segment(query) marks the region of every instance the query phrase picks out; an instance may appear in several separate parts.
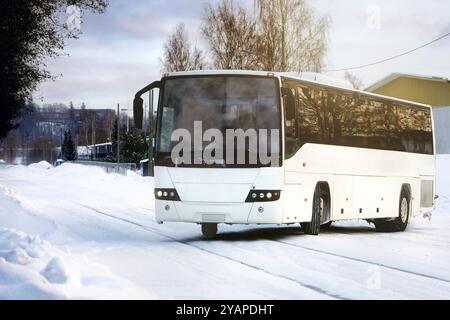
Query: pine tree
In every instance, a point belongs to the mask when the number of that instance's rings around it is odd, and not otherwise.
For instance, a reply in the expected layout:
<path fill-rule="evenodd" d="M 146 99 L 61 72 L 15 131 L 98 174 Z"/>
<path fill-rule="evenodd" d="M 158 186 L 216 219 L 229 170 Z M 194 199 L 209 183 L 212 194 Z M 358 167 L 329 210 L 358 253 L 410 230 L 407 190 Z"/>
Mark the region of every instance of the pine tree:
<path fill-rule="evenodd" d="M 63 145 L 62 143 L 61 150 L 61 158 L 64 160 L 68 160 L 66 159 L 67 149 L 67 142 L 68 138 L 67 135 L 67 131 L 65 131 L 64 134 Z"/>
<path fill-rule="evenodd" d="M 62 149 L 62 156 L 64 160 L 71 161 L 76 160 L 77 156 L 76 149 L 74 143 L 72 139 L 71 131 L 69 130 L 64 132 L 64 139 Z"/>
<path fill-rule="evenodd" d="M 147 157 L 148 149 L 148 145 L 144 135 L 134 128 L 130 128 L 128 132 L 125 130 L 121 131 L 120 151 L 121 159 L 127 162 L 132 163 L 139 165 L 139 162 Z"/>

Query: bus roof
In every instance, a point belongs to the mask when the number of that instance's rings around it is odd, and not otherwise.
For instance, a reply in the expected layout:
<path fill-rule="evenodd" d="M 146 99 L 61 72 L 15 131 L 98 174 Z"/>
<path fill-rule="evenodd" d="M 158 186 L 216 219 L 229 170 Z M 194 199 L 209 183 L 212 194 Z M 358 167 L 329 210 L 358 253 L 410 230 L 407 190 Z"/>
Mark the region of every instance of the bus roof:
<path fill-rule="evenodd" d="M 319 73 L 309 72 L 278 72 L 262 71 L 240 70 L 197 70 L 193 71 L 171 72 L 163 74 L 163 78 L 167 77 L 186 76 L 217 75 L 237 75 L 260 76 L 274 76 L 280 78 L 282 77 L 294 80 L 298 80 L 313 84 L 315 84 L 357 93 L 365 96 L 369 96 L 386 100 L 414 105 L 431 109 L 430 105 L 420 103 L 401 99 L 377 94 L 365 91 L 355 89 L 346 81 L 341 79 L 328 76 Z"/>

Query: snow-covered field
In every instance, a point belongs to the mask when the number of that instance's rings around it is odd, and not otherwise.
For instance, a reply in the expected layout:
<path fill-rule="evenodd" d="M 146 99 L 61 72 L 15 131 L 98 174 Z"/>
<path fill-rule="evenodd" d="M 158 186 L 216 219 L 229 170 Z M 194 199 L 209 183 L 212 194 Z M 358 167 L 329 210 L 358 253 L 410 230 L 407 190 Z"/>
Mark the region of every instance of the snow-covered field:
<path fill-rule="evenodd" d="M 439 156 L 438 161 L 438 184 L 439 204 L 430 222 L 420 217 L 412 220 L 405 233 L 377 233 L 364 221 L 339 223 L 317 237 L 304 235 L 297 226 L 219 226 L 219 237 L 211 242 L 202 240 L 198 226 L 193 224 L 156 224 L 153 217 L 153 179 L 140 177 L 131 172 L 126 176 L 105 173 L 99 168 L 68 164 L 55 168 L 45 163 L 22 166 L 0 167 L 0 299 L 105 299 L 109 298 L 156 299 L 406 299 L 450 299 L 450 156 Z"/>

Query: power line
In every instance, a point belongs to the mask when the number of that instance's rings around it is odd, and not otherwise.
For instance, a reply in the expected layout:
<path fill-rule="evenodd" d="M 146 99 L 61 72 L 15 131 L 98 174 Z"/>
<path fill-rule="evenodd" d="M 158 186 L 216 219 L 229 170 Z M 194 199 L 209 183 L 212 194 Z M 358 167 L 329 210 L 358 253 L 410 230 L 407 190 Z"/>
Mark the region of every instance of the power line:
<path fill-rule="evenodd" d="M 436 42 L 450 35 L 450 33 L 441 36 L 427 43 L 413 49 L 397 55 L 378 61 L 371 63 L 353 67 L 338 69 L 326 70 L 322 72 L 331 72 L 346 71 L 364 68 L 375 65 L 383 63 L 388 61 L 393 60 L 411 53 L 423 48 Z"/>

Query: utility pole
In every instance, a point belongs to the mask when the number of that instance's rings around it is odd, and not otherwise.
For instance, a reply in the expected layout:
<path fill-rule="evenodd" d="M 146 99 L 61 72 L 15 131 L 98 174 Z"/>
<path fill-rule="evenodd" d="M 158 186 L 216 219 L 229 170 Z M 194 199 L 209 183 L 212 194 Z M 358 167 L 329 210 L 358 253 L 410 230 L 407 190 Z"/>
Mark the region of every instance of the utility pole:
<path fill-rule="evenodd" d="M 153 153 L 153 139 L 154 135 L 153 124 L 153 112 L 154 94 L 153 96 L 154 91 L 152 88 L 149 93 L 149 118 L 148 116 L 149 126 L 149 155 L 148 172 L 149 176 L 154 176 L 154 172 Z"/>
<path fill-rule="evenodd" d="M 129 133 L 129 124 L 130 124 L 129 120 L 128 111 L 126 111 L 127 119 L 127 133 Z M 129 109 L 124 109 L 127 110 Z"/>
<path fill-rule="evenodd" d="M 117 104 L 117 162 L 118 166 L 120 162 L 119 157 L 120 159 L 120 118 L 120 106 L 121 105 Z"/>
<path fill-rule="evenodd" d="M 144 106 L 144 114 L 143 125 L 144 133 L 144 137 L 147 137 L 148 121 L 147 107 L 147 103 L 145 101 Z"/>
<path fill-rule="evenodd" d="M 96 112 L 95 109 L 93 114 L 92 131 L 92 137 L 94 149 L 94 160 L 97 160 L 96 147 Z"/>
<path fill-rule="evenodd" d="M 61 126 L 60 129 L 60 158 L 63 158 L 63 153 L 62 155 L 63 147 L 63 126 Z"/>

